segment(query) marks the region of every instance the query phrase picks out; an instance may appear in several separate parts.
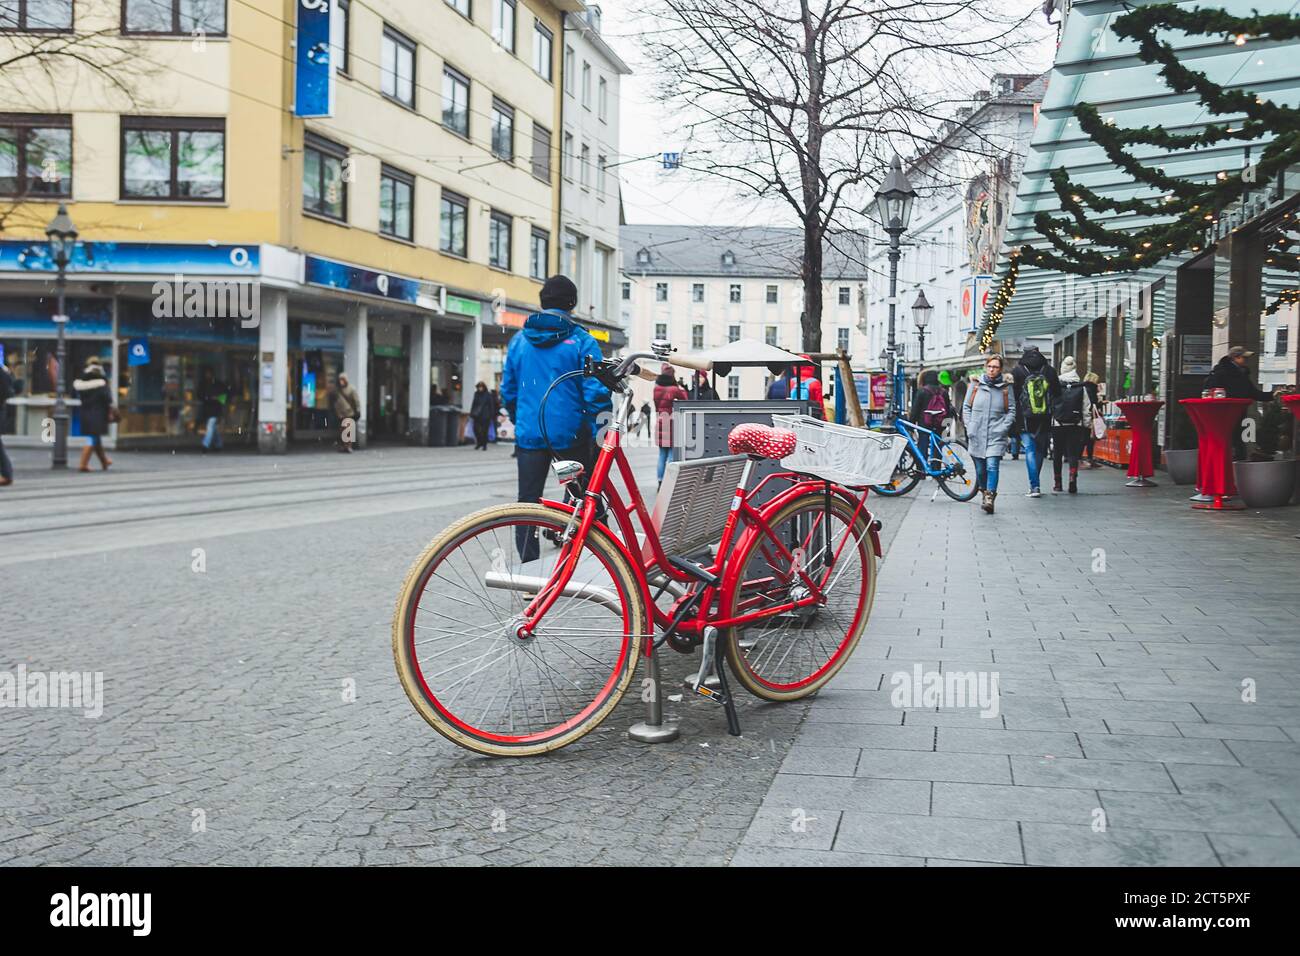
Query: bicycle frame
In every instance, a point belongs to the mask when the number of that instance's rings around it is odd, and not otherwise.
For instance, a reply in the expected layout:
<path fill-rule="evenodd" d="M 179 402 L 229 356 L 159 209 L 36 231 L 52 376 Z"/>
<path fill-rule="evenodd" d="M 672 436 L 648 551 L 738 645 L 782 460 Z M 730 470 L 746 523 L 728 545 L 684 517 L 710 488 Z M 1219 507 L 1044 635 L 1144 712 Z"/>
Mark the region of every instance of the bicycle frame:
<path fill-rule="evenodd" d="M 854 506 L 850 529 L 864 510 L 869 489 L 856 496 L 846 488 L 783 471 L 769 476 L 751 490 L 748 486 L 755 459 L 747 460 L 730 507 L 713 564 L 703 568 L 717 583 L 708 582 L 673 565 L 664 550 L 621 444 L 632 397 L 627 393 L 606 433 L 581 505 L 543 498 L 541 504 L 570 516 L 554 572 L 522 612 L 523 627 L 530 630 L 543 617 L 573 578 L 586 536 L 594 532 L 605 535 L 634 569 L 650 615 L 643 653 L 651 654 L 655 627 L 666 629 L 674 626 L 674 612 L 682 598 L 667 612 L 658 606 L 651 593 L 650 576 L 663 574 L 667 582 L 702 587 L 694 616 L 675 622 L 676 634 L 697 635 L 708 625 L 724 630 L 820 602 L 828 579 L 851 535 L 845 534 L 819 581 L 812 578 L 770 526 L 768 518 L 795 497 L 811 494 L 836 495 Z M 711 617 L 715 599 L 728 599 L 742 586 L 744 569 L 727 557 L 754 535 L 763 535 L 781 558 L 792 563 L 808 595 L 784 603 L 726 617 Z M 791 485 L 759 508 L 748 500 L 772 479 L 789 481 Z M 598 502 L 603 499 L 622 537 L 612 534 L 608 522 L 597 521 Z M 650 547 L 650 557 L 643 559 L 639 548 L 634 554 L 637 538 L 634 514 Z M 881 551 L 876 524 L 867 525 L 874 553 L 880 557 Z M 627 501 L 611 480 L 616 467 L 627 493 Z"/>
<path fill-rule="evenodd" d="M 947 476 L 947 469 L 932 469 L 930 462 L 938 458 L 946 445 L 941 435 L 934 431 L 900 417 L 895 420 L 895 430 L 904 437 L 912 454 L 927 476 L 937 478 Z M 933 457 L 923 454 L 911 431 L 914 431 L 929 436 L 927 442 L 928 450 L 936 453 Z"/>

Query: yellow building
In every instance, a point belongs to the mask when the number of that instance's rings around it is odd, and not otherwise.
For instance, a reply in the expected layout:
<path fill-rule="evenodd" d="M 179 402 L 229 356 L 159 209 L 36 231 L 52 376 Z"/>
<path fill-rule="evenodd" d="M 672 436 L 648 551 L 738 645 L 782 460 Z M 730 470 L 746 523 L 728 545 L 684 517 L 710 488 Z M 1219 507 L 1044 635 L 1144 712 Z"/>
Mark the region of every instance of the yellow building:
<path fill-rule="evenodd" d="M 366 405 L 358 437 L 423 441 L 432 397 L 467 408 L 485 351 L 500 347 L 535 304 L 541 280 L 555 268 L 562 13 L 582 9 L 580 0 L 36 0 L 12 0 L 17 18 L 0 37 L 0 59 L 21 55 L 0 79 L 0 346 L 21 387 L 13 418 L 18 435 L 37 433 L 54 389 L 54 270 L 44 243 L 44 227 L 64 201 L 82 240 L 67 270 L 68 381 L 91 356 L 113 364 L 123 416 L 119 443 L 197 443 L 217 392 L 226 394 L 220 422 L 227 441 L 254 441 L 265 451 L 332 435 L 337 425 L 329 401 L 338 374 L 345 371 Z"/>

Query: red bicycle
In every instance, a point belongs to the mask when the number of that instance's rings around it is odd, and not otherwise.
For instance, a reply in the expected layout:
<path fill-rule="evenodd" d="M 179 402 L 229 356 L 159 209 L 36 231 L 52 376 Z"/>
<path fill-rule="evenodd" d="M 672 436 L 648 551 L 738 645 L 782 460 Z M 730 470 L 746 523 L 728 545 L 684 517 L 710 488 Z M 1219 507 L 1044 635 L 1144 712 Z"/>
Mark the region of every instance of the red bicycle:
<path fill-rule="evenodd" d="M 815 693 L 839 671 L 862 636 L 874 598 L 880 527 L 866 507 L 870 485 L 887 479 L 899 455 L 896 436 L 837 426 L 804 416 L 779 416 L 788 429 L 742 424 L 728 440 L 734 457 L 714 459 L 721 474 L 740 475 L 721 512 L 722 529 L 711 556 L 702 560 L 666 553 L 621 445 L 633 400 L 624 380 L 633 373 L 652 379 L 636 362 L 669 357 L 670 345 L 656 341 L 653 350 L 567 374 L 595 376 L 615 394 L 616 409 L 585 490 L 581 464 L 559 460 L 551 466 L 568 494 L 566 499 L 488 507 L 451 525 L 426 548 L 409 570 L 395 609 L 392 631 L 396 668 L 411 703 L 435 730 L 464 748 L 488 755 L 521 756 L 553 751 L 582 737 L 609 715 L 632 682 L 637 663 L 665 644 L 682 653 L 704 649 L 694 690 L 725 705 L 730 732 L 740 734 L 722 656 L 743 688 L 766 701 L 790 701 Z M 748 488 L 755 461 L 780 457 L 787 468 Z M 708 371 L 709 363 L 673 354 L 674 364 Z M 754 498 L 771 482 L 777 492 L 760 506 Z M 700 484 L 718 495 L 717 474 Z M 677 520 L 692 522 L 688 500 Z M 717 690 L 704 682 L 716 671 Z"/>

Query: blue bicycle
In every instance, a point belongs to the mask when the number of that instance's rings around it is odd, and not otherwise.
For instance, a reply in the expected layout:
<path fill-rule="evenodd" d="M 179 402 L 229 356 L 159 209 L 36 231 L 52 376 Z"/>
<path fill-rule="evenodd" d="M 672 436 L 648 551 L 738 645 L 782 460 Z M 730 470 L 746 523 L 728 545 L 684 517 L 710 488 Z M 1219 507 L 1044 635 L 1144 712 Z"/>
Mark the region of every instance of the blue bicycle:
<path fill-rule="evenodd" d="M 945 439 L 937 432 L 901 418 L 895 419 L 895 430 L 906 438 L 907 442 L 889 483 L 872 486 L 872 491 L 885 496 L 901 496 L 907 494 L 925 477 L 932 477 L 950 498 L 963 502 L 972 500 L 977 493 L 974 460 L 963 440 Z"/>

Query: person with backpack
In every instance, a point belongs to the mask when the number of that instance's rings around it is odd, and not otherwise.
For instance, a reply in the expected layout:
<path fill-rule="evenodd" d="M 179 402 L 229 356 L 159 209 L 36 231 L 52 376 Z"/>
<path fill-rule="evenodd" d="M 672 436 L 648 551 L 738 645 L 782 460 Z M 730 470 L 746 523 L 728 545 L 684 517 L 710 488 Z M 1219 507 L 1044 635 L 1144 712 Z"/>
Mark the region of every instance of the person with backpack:
<path fill-rule="evenodd" d="M 937 433 L 941 433 L 944 421 L 954 415 L 953 409 L 946 390 L 940 383 L 938 373 L 933 370 L 922 371 L 918 379 L 920 386 L 915 393 L 909 417 L 912 422 Z"/>
<path fill-rule="evenodd" d="M 1095 410 L 1085 383 L 1078 376 L 1075 359 L 1070 355 L 1063 359 L 1059 375 L 1060 393 L 1053 403 L 1052 420 L 1052 454 L 1054 481 L 1053 493 L 1061 493 L 1063 462 L 1069 462 L 1069 478 L 1068 493 L 1077 494 L 1079 462 L 1086 436 L 1090 434 Z"/>
<path fill-rule="evenodd" d="M 1001 457 L 1006 452 L 1008 434 L 1016 417 L 1016 403 L 1012 394 L 1013 388 L 1003 377 L 1003 361 L 1001 355 L 991 355 L 986 359 L 984 375 L 969 385 L 963 404 L 963 419 L 967 433 L 967 447 L 975 462 L 977 487 L 982 494 L 981 508 L 988 514 L 994 514 Z"/>
<path fill-rule="evenodd" d="M 807 400 L 811 402 L 811 413 L 814 417 L 824 418 L 824 410 L 822 384 L 815 374 L 816 370 L 811 364 L 797 366 L 795 370 L 795 377 L 789 389 L 788 398 L 792 400 Z"/>
<path fill-rule="evenodd" d="M 1026 465 L 1030 489 L 1026 497 L 1041 498 L 1040 484 L 1042 468 L 1051 436 L 1052 402 L 1061 394 L 1057 372 L 1045 358 L 1037 346 L 1028 346 L 1022 355 L 1019 363 L 1012 371 L 1014 384 L 1020 447 L 1025 453 Z"/>

